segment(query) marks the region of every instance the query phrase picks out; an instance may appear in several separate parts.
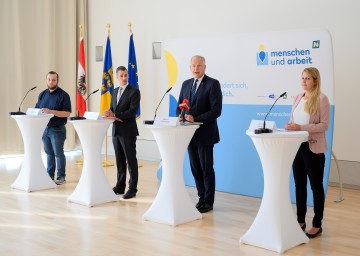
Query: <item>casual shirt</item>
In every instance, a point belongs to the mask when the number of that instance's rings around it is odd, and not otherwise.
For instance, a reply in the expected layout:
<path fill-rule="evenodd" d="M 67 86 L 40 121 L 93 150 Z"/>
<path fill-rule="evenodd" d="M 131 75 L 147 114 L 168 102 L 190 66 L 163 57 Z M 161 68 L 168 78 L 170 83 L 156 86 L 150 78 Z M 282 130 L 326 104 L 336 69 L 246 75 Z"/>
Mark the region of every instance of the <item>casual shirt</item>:
<path fill-rule="evenodd" d="M 51 110 L 64 111 L 70 112 L 71 114 L 71 103 L 69 95 L 64 90 L 59 87 L 58 87 L 53 91 L 52 92 L 48 89 L 47 89 L 40 93 L 35 108 L 47 108 Z M 50 119 L 50 120 L 48 124 L 48 127 L 54 127 L 64 125 L 67 123 L 67 117 L 59 117 L 55 116 Z"/>

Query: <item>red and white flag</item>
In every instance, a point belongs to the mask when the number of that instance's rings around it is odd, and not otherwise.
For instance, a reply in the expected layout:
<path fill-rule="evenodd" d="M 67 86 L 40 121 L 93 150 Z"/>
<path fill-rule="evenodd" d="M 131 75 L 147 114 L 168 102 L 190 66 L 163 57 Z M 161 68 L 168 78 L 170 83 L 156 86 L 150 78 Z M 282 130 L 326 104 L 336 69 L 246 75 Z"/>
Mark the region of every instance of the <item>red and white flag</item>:
<path fill-rule="evenodd" d="M 85 62 L 84 41 L 83 37 L 80 37 L 79 55 L 78 70 L 78 76 L 76 92 L 76 109 L 78 112 L 79 116 L 83 116 L 87 109 L 86 104 L 85 98 L 87 89 L 86 87 Z"/>

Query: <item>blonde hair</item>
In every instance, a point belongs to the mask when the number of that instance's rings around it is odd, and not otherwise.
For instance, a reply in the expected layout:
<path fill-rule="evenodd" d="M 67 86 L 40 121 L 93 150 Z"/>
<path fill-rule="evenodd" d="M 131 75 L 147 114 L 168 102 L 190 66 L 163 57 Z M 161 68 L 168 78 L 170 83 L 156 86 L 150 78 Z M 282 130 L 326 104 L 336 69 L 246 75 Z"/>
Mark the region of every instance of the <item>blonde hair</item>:
<path fill-rule="evenodd" d="M 317 68 L 313 67 L 309 67 L 304 69 L 302 73 L 306 73 L 312 77 L 314 81 L 314 86 L 312 90 L 309 95 L 309 97 L 305 104 L 305 109 L 304 109 L 308 114 L 313 115 L 317 113 L 318 112 L 319 104 L 319 98 L 321 91 L 321 83 L 320 74 Z"/>

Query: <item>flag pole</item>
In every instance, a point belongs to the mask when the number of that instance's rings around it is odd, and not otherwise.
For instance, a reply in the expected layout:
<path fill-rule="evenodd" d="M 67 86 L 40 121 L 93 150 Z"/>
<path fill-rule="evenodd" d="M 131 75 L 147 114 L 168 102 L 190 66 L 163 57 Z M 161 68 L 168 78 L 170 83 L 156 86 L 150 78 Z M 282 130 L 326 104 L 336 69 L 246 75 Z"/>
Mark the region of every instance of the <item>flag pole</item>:
<path fill-rule="evenodd" d="M 105 159 L 103 160 L 102 165 L 104 167 L 114 166 L 114 163 L 113 163 L 109 161 L 108 160 L 107 155 L 107 151 L 108 143 L 107 139 L 108 137 L 106 132 L 105 141 Z"/>
<path fill-rule="evenodd" d="M 81 160 L 77 160 L 75 163 L 75 165 L 83 165 L 84 161 L 84 156 L 83 151 L 81 148 L 82 154 Z M 83 26 L 81 23 L 79 26 L 80 34 L 80 38 L 82 37 L 83 27 Z"/>
<path fill-rule="evenodd" d="M 132 23 L 130 22 L 128 22 L 129 31 L 130 35 L 133 35 L 132 29 L 131 26 L 132 28 Z M 140 164 L 138 161 L 138 167 L 141 168 L 143 166 L 141 162 Z"/>
<path fill-rule="evenodd" d="M 108 160 L 107 156 L 108 156 L 107 152 L 108 144 L 108 138 L 107 133 L 106 131 L 105 142 L 105 158 L 102 163 L 102 166 L 105 167 L 114 166 L 114 163 L 113 163 L 109 161 Z M 109 24 L 107 24 L 108 32 L 108 37 L 110 37 L 110 29 L 111 25 Z"/>

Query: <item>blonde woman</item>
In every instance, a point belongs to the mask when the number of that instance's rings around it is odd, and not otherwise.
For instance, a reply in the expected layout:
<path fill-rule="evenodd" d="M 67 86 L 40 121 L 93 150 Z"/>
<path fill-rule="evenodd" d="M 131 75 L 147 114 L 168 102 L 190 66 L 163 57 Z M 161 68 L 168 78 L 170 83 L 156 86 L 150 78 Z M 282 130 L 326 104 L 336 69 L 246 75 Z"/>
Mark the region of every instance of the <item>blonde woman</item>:
<path fill-rule="evenodd" d="M 305 234 L 310 238 L 314 238 L 322 234 L 322 223 L 324 208 L 325 196 L 323 182 L 325 159 L 325 153 L 328 149 L 325 134 L 329 126 L 330 112 L 330 104 L 327 96 L 321 92 L 320 81 L 320 75 L 319 70 L 313 67 L 303 69 L 301 80 L 302 79 L 301 85 L 303 89 L 302 93 L 298 94 L 295 98 L 289 123 L 285 124 L 285 129 L 296 131 L 309 131 L 309 137 L 307 142 L 302 143 L 295 157 L 293 164 L 293 170 L 296 194 L 297 219 L 301 227 L 305 232 L 306 226 L 305 220 L 307 209 L 307 176 L 309 179 L 313 194 L 314 208 L 314 216 L 312 222 L 312 228 Z"/>

